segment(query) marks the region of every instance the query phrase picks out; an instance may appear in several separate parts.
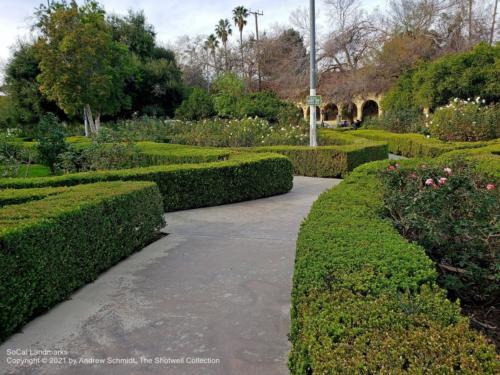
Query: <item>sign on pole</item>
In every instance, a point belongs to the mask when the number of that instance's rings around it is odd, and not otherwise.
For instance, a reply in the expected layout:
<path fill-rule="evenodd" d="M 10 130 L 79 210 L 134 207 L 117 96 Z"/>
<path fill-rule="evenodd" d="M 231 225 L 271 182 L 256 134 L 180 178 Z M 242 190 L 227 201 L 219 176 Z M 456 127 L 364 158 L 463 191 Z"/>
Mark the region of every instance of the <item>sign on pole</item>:
<path fill-rule="evenodd" d="M 317 96 L 308 96 L 307 99 L 307 105 L 312 106 L 321 106 L 322 102 L 322 97 L 319 95 L 315 95 Z"/>

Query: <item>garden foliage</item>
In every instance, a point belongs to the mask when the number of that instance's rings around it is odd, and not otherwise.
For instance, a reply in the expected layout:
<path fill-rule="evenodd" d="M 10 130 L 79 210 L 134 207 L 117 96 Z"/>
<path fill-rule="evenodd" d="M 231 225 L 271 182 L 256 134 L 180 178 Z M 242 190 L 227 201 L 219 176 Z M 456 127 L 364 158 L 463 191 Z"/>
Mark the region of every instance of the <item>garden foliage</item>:
<path fill-rule="evenodd" d="M 5 202 L 5 193 L 0 200 L 11 205 L 0 207 L 0 221 L 2 225 L 0 231 L 0 340 L 4 339 L 32 317 L 45 311 L 68 297 L 73 291 L 97 278 L 98 274 L 145 245 L 164 224 L 161 196 L 156 185 L 150 182 L 114 182 L 83 185 L 69 188 L 19 190 Z"/>

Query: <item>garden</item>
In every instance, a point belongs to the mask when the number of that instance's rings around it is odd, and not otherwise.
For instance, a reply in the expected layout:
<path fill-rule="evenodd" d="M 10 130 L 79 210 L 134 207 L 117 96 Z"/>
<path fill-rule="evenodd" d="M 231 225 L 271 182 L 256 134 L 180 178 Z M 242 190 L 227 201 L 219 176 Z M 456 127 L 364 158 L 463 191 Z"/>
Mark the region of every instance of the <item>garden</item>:
<path fill-rule="evenodd" d="M 170 212 L 229 204 L 286 194 L 294 188 L 294 176 L 341 179 L 340 184 L 321 194 L 300 226 L 296 246 L 291 295 L 288 368 L 292 374 L 497 374 L 500 370 L 500 70 L 500 44 L 481 42 L 458 51 L 419 58 L 402 67 L 384 91 L 380 115 L 365 118 L 359 128 L 318 128 L 318 147 L 309 147 L 309 125 L 290 87 L 283 87 L 282 77 L 267 65 L 276 46 L 261 57 L 258 73 L 244 71 L 249 46 L 242 42 L 232 54 L 219 24 L 224 50 L 212 34 L 203 45 L 209 78 L 157 42 L 155 33 L 141 12 L 109 17 L 97 2 L 86 1 L 84 5 L 60 3 L 36 11 L 39 40 L 18 46 L 6 67 L 5 96 L 0 96 L 0 341 L 6 341 L 33 319 L 45 313 L 114 266 L 159 239 Z M 283 54 L 307 55 L 300 36 L 289 30 L 275 39 L 286 43 Z M 387 49 L 402 36 L 393 36 L 377 54 L 377 66 L 387 69 Z M 351 83 L 370 70 L 366 67 L 349 77 Z M 95 49 L 103 52 L 94 62 L 86 57 Z M 93 42 L 80 46 L 82 33 Z M 333 88 L 320 88 L 338 96 Z M 94 70 L 90 79 L 83 70 Z M 67 65 L 55 63 L 63 58 Z"/>

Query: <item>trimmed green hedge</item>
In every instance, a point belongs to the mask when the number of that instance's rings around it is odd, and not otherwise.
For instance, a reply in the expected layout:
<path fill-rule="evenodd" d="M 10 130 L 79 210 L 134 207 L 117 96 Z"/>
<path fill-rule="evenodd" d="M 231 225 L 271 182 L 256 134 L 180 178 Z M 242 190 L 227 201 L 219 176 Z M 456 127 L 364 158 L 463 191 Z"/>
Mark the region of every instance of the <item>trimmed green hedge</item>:
<path fill-rule="evenodd" d="M 349 132 L 347 134 L 374 140 L 388 142 L 389 152 L 408 157 L 435 157 L 448 152 L 459 149 L 465 149 L 483 147 L 488 145 L 488 142 L 452 142 L 448 143 L 432 138 L 428 138 L 421 134 L 409 133 L 405 134 L 393 133 L 381 130 L 358 130 Z"/>
<path fill-rule="evenodd" d="M 373 141 L 336 132 L 329 134 L 325 132 L 320 132 L 320 142 L 321 146 L 313 148 L 306 146 L 269 146 L 234 149 L 241 151 L 278 153 L 284 155 L 289 158 L 292 163 L 295 175 L 318 177 L 335 177 L 344 176 L 358 166 L 371 161 L 386 159 L 388 155 L 388 151 L 386 143 Z"/>
<path fill-rule="evenodd" d="M 468 328 L 468 319 L 461 316 L 459 305 L 448 301 L 443 291 L 436 286 L 436 272 L 432 261 L 427 257 L 423 248 L 407 242 L 393 226 L 392 221 L 382 218 L 383 205 L 382 190 L 376 174 L 382 168 L 388 167 L 388 160 L 367 164 L 356 169 L 339 186 L 322 194 L 314 204 L 299 233 L 293 281 L 290 340 L 293 344 L 288 364 L 292 374 L 376 374 L 433 373 L 494 374 L 499 370 L 494 347 L 488 344 L 485 338 Z M 417 161 L 402 160 L 401 164 L 406 165 Z"/>
<path fill-rule="evenodd" d="M 232 155 L 229 160 L 210 163 L 165 165 L 119 170 L 88 172 L 41 178 L 18 178 L 0 179 L 0 188 L 28 188 L 54 186 L 70 186 L 105 181 L 123 180 L 130 181 L 151 181 L 156 182 L 163 197 L 165 211 L 170 211 L 231 203 L 245 200 L 249 200 L 288 192 L 293 187 L 292 163 L 284 156 L 273 154 L 262 154 L 250 153 Z"/>
<path fill-rule="evenodd" d="M 18 197 L 23 196 L 29 200 L 36 196 L 38 200 L 32 200 L 25 203 L 0 208 L 0 339 L 4 339 L 34 316 L 47 310 L 57 303 L 67 298 L 74 290 L 96 279 L 98 274 L 147 244 L 164 224 L 162 200 L 156 184 L 149 182 L 110 182 L 55 189 L 36 189 L 32 192 L 20 191 Z"/>
<path fill-rule="evenodd" d="M 136 144 L 140 151 L 141 160 L 142 166 L 146 166 L 166 164 L 198 163 L 202 163 L 226 160 L 229 158 L 231 152 L 229 149 L 197 147 L 174 144 L 170 144 L 150 142 L 137 142 Z"/>
<path fill-rule="evenodd" d="M 445 154 L 439 158 L 444 161 L 455 158 L 467 159 L 478 163 L 480 169 L 500 179 L 500 141 L 497 140 L 484 147 L 471 149 L 464 149 L 452 151 Z"/>

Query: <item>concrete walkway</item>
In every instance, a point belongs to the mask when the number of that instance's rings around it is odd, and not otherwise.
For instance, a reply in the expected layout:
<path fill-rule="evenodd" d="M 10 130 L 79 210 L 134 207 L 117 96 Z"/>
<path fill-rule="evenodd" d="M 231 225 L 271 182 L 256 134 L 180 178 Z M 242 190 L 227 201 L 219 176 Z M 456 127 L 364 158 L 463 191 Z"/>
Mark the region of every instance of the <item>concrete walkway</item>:
<path fill-rule="evenodd" d="M 297 177 L 294 181 L 294 189 L 288 194 L 254 201 L 166 214 L 168 235 L 127 259 L 100 276 L 98 280 L 75 293 L 71 298 L 25 326 L 22 332 L 13 336 L 0 347 L 0 373 L 15 374 L 215 374 L 258 375 L 287 374 L 287 366 L 290 292 L 296 238 L 299 226 L 318 194 L 336 184 L 340 180 Z M 55 350 L 38 354 L 35 350 Z"/>

